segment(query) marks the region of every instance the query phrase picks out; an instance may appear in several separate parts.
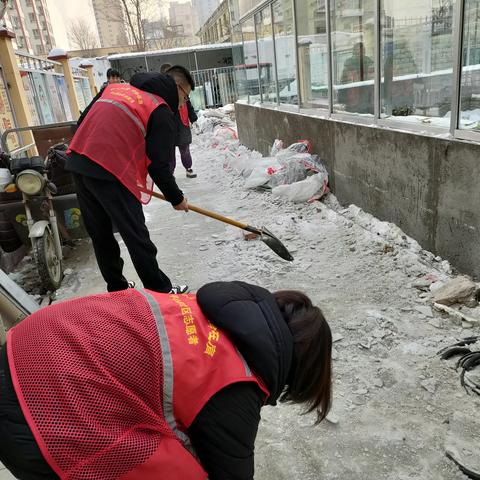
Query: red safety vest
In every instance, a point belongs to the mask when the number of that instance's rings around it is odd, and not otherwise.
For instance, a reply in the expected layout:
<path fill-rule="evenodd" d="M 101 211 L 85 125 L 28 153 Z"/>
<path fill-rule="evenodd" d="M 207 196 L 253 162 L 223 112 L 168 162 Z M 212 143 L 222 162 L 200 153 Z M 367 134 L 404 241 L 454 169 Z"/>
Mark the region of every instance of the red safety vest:
<path fill-rule="evenodd" d="M 190 122 L 189 117 L 187 104 L 185 103 L 179 110 L 181 121 L 184 126 L 189 127 L 190 127 Z"/>
<path fill-rule="evenodd" d="M 159 105 L 167 105 L 165 101 L 160 97 L 136 88 L 128 84 L 112 84 L 107 86 L 99 100 L 96 101 L 75 134 L 69 146 L 69 151 L 74 151 L 87 157 L 100 165 L 112 174 L 145 205 L 150 201 L 153 188 L 153 182 L 148 174 L 148 167 L 151 162 L 146 153 L 145 137 L 150 116 Z"/>
<path fill-rule="evenodd" d="M 7 349 L 11 375 L 22 410 L 44 457 L 61 479 L 88 480 L 203 480 L 208 476 L 192 453 L 187 432 L 195 417 L 214 394 L 229 384 L 246 381 L 256 382 L 267 396 L 267 390 L 253 374 L 228 337 L 209 322 L 199 308 L 194 295 L 174 295 L 130 289 L 124 291 L 76 299 L 56 304 L 36 312 L 8 332 Z"/>

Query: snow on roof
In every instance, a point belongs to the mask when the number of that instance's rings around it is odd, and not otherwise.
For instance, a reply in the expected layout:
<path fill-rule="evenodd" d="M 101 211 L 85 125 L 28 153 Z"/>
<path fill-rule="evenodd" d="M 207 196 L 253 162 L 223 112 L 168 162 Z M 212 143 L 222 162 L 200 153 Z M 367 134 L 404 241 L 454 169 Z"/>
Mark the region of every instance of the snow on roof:
<path fill-rule="evenodd" d="M 232 43 L 224 43 L 220 44 L 196 45 L 188 47 L 180 47 L 176 48 L 159 50 L 142 52 L 138 52 L 118 54 L 109 55 L 108 58 L 110 60 L 116 60 L 149 56 L 164 55 L 182 53 L 206 51 L 210 50 L 214 50 L 227 49 L 232 47 Z"/>

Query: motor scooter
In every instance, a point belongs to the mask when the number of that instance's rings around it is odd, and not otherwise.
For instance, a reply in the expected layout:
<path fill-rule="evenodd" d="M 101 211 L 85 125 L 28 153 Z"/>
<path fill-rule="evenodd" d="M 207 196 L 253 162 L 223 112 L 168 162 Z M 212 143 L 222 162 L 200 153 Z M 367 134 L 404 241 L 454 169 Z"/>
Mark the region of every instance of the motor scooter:
<path fill-rule="evenodd" d="M 14 158 L 5 153 L 0 153 L 1 163 L 9 169 L 13 177 L 13 183 L 5 187 L 5 193 L 21 192 L 22 200 L 25 211 L 25 219 L 36 265 L 42 285 L 45 290 L 56 290 L 60 285 L 63 277 L 62 248 L 58 224 L 52 200 L 52 196 L 56 194 L 57 188 L 49 178 L 49 162 L 38 156 Z"/>

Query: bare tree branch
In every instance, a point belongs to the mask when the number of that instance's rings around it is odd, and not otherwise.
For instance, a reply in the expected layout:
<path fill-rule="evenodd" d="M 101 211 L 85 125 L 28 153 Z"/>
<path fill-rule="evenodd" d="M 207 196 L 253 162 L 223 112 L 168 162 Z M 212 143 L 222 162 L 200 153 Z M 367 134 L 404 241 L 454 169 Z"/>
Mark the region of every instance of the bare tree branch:
<path fill-rule="evenodd" d="M 105 4 L 103 15 L 107 20 L 115 22 L 121 22 L 127 31 L 128 36 L 138 51 L 142 51 L 147 48 L 147 44 L 145 32 L 145 25 L 149 19 L 155 16 L 152 13 L 154 5 L 158 0 L 107 0 Z"/>
<path fill-rule="evenodd" d="M 105 11 L 101 13 L 108 20 L 112 22 L 121 22 L 125 29 L 131 42 L 135 47 L 137 51 L 144 51 L 150 48 L 169 48 L 186 45 L 189 41 L 180 35 L 170 26 L 168 21 L 164 18 L 151 22 L 155 17 L 153 10 L 154 4 L 158 4 L 158 0 L 106 0 L 105 5 Z"/>
<path fill-rule="evenodd" d="M 98 39 L 96 33 L 88 21 L 82 18 L 78 18 L 69 22 L 68 27 L 68 39 L 72 47 L 85 51 L 86 56 L 91 56 L 92 50 L 98 47 Z"/>

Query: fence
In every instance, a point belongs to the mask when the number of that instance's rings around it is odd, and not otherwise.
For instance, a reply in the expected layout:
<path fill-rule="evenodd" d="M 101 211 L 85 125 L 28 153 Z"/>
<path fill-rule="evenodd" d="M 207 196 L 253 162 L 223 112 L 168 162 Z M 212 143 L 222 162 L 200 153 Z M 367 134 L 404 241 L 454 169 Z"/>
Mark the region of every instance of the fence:
<path fill-rule="evenodd" d="M 32 119 L 33 126 L 74 120 L 74 116 L 71 111 L 64 76 L 61 72 L 61 63 L 42 59 L 23 53 L 16 53 L 17 60 Z M 76 92 L 80 108 L 82 111 L 92 99 L 86 71 L 78 68 L 73 70 Z"/>
<path fill-rule="evenodd" d="M 83 111 L 93 98 L 88 80 L 87 73 L 84 69 L 77 67 L 72 67 L 72 71 L 74 79 L 76 92 L 79 104 L 80 110 Z"/>
<path fill-rule="evenodd" d="M 201 109 L 218 107 L 235 102 L 238 98 L 235 83 L 235 67 L 224 67 L 220 68 L 191 71 L 196 86 L 195 90 L 191 93 L 190 97 L 192 104 L 196 110 Z"/>

